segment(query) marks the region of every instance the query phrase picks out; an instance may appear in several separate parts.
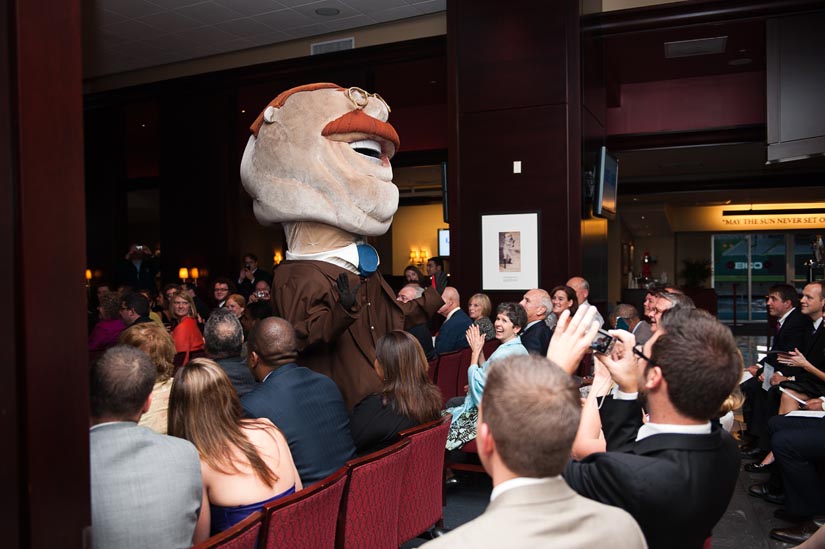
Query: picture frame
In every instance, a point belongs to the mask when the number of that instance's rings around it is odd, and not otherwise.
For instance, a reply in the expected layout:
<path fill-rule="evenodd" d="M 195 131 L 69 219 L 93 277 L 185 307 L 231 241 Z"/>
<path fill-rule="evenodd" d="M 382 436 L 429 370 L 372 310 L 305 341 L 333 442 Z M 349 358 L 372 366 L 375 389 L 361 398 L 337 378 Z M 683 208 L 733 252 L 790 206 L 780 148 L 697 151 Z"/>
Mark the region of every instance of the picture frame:
<path fill-rule="evenodd" d="M 481 215 L 482 267 L 482 285 L 484 290 L 527 290 L 539 286 L 539 263 L 538 212 L 526 212 L 523 213 Z"/>

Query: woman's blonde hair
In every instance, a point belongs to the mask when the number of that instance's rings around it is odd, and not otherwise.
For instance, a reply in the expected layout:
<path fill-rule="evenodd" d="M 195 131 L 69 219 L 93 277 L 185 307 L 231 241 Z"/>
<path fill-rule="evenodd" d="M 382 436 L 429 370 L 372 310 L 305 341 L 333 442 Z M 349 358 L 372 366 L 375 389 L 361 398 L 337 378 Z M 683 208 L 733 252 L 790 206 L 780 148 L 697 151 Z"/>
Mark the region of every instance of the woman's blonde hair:
<path fill-rule="evenodd" d="M 492 304 L 490 298 L 486 294 L 482 293 L 477 293 L 472 295 L 468 301 L 468 304 L 474 300 L 478 300 L 480 302 L 482 310 L 482 316 L 489 318 L 492 312 Z"/>
<path fill-rule="evenodd" d="M 241 431 L 242 408 L 236 392 L 228 376 L 218 364 L 207 358 L 196 358 L 189 362 L 176 373 L 170 396 L 168 415 L 168 434 L 189 440 L 198 450 L 202 459 L 214 469 L 229 474 L 240 472 L 235 462 L 234 446 L 244 455 L 258 478 L 270 488 L 280 479 L 266 464 L 256 448 Z M 246 427 L 255 427 L 254 423 L 247 423 Z"/>
<path fill-rule="evenodd" d="M 156 382 L 164 382 L 170 378 L 174 370 L 174 359 L 176 352 L 174 341 L 165 328 L 154 322 L 147 322 L 134 325 L 128 328 L 121 333 L 118 340 L 119 344 L 138 348 L 148 355 L 157 372 Z"/>
<path fill-rule="evenodd" d="M 168 301 L 167 306 L 170 318 L 177 319 L 178 317 L 174 313 L 174 300 L 179 297 L 187 301 L 190 307 L 188 316 L 195 318 L 197 315 L 197 310 L 193 298 L 186 292 L 182 290 L 177 290 L 173 292 L 171 297 Z"/>

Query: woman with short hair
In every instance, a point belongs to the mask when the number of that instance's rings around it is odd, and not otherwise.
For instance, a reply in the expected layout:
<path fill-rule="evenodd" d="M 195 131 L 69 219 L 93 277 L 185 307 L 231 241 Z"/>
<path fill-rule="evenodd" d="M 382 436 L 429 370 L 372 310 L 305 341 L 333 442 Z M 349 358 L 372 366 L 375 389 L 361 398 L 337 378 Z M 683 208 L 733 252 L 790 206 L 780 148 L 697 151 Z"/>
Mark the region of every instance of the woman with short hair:
<path fill-rule="evenodd" d="M 154 387 L 151 394 L 152 398 L 149 410 L 140 417 L 139 425 L 147 427 L 161 434 L 167 434 L 167 415 L 169 398 L 172 385 L 173 363 L 176 351 L 174 341 L 164 327 L 154 322 L 133 325 L 121 333 L 118 343 L 137 348 L 147 354 L 157 371 Z"/>
<path fill-rule="evenodd" d="M 478 326 L 480 331 L 485 337 L 485 341 L 491 341 L 495 336 L 495 329 L 493 324 L 489 317 L 492 311 L 492 306 L 490 298 L 485 293 L 476 293 L 468 300 L 468 316 L 472 319 L 474 324 Z"/>

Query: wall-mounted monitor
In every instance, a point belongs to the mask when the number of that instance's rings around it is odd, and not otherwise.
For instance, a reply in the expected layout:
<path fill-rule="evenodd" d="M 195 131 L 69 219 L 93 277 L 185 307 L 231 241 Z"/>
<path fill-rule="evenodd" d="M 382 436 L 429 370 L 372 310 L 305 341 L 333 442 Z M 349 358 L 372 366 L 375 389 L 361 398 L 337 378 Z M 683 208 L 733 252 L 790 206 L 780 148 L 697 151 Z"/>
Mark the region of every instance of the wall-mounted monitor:
<path fill-rule="evenodd" d="M 607 152 L 606 147 L 602 146 L 600 156 L 593 208 L 593 212 L 595 216 L 613 220 L 616 214 L 617 202 L 618 162 L 616 158 Z"/>
<path fill-rule="evenodd" d="M 442 257 L 450 257 L 450 229 L 438 229 L 438 255 Z"/>

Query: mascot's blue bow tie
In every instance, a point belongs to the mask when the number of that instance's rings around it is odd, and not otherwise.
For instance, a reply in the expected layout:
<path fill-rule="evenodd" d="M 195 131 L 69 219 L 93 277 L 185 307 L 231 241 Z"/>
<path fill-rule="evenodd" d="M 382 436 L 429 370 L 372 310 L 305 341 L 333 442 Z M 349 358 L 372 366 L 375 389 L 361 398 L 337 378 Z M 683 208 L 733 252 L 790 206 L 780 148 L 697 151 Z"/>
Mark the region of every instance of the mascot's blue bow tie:
<path fill-rule="evenodd" d="M 380 262 L 377 252 L 370 244 L 357 244 L 357 248 L 359 259 L 358 271 L 360 276 L 365 278 L 376 272 Z"/>

